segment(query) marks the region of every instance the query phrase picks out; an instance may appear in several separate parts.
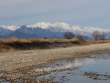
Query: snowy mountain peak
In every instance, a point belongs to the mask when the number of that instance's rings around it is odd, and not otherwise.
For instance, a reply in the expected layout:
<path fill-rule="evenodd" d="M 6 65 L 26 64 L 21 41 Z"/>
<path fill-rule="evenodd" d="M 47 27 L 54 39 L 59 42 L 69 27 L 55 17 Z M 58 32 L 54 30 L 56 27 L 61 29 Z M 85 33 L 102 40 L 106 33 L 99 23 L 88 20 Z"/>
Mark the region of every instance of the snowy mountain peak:
<path fill-rule="evenodd" d="M 73 25 L 63 22 L 56 22 L 52 23 L 48 22 L 41 22 L 37 23 L 30 25 L 30 27 L 35 28 L 49 29 L 53 30 L 52 29 L 55 31 L 72 31 L 70 32 L 75 31 L 89 32 L 99 31 L 102 32 L 110 32 L 110 29 L 108 28 L 104 29 L 106 28 L 94 27 L 86 27 L 88 26 L 84 27 L 81 27 L 77 25 Z"/>
<path fill-rule="evenodd" d="M 19 26 L 11 25 L 1 25 L 0 27 L 6 29 L 13 31 L 15 31 L 18 27 Z"/>

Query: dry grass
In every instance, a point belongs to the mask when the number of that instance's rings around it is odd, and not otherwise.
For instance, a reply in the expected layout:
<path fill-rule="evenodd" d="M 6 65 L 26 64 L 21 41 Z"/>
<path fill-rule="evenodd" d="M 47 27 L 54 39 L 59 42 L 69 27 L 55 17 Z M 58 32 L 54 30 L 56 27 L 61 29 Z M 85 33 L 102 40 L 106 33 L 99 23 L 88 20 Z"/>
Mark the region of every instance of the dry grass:
<path fill-rule="evenodd" d="M 65 47 L 75 45 L 79 45 L 80 43 L 81 42 L 77 39 L 68 39 L 70 40 L 66 39 L 16 39 L 12 40 L 8 39 L 9 40 L 1 40 L 0 42 L 0 46 L 1 50 L 0 51 L 13 49 L 14 50 L 22 50 L 37 49 L 43 49 L 50 48 L 61 47 Z"/>
<path fill-rule="evenodd" d="M 51 39 L 53 38 L 47 39 L 42 38 L 36 39 L 20 39 L 14 38 L 12 39 L 1 39 L 0 42 L 0 51 L 4 51 L 17 50 L 23 50 L 38 49 L 47 49 L 61 47 L 67 47 L 74 46 L 78 45 L 76 46 L 81 45 L 85 45 L 96 44 L 109 43 L 110 41 L 110 40 L 106 40 L 92 41 L 84 41 L 76 39 L 65 39 L 61 38 L 63 39 L 59 38 L 54 39 L 56 38 Z"/>

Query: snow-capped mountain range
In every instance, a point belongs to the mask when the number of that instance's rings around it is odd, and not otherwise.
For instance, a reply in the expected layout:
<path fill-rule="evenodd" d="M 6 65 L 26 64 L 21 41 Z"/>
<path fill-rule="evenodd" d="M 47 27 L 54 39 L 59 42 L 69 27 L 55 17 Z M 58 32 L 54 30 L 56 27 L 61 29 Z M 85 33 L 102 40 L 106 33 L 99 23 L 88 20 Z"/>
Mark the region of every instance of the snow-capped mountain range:
<path fill-rule="evenodd" d="M 67 24 L 69 23 L 59 22 L 52 23 L 46 22 L 42 22 L 34 24 L 30 25 L 24 25 L 20 26 L 10 25 L 0 25 L 0 37 L 9 37 L 13 36 L 19 38 L 35 38 L 46 37 L 55 38 L 53 37 L 57 38 L 57 37 L 59 38 L 64 37 L 64 33 L 67 32 L 71 32 L 77 35 L 77 34 L 81 34 L 88 37 L 89 39 L 89 37 L 91 38 L 92 36 L 92 34 L 94 31 L 105 32 L 109 38 L 110 36 L 110 29 L 105 28 L 91 27 L 82 27 L 75 25 Z"/>

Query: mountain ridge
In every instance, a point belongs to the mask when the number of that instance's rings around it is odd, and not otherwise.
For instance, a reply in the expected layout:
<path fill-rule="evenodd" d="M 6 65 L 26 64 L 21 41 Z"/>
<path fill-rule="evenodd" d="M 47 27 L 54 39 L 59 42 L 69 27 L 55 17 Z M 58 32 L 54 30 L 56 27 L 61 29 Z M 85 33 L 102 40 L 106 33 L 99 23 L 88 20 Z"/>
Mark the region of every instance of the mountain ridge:
<path fill-rule="evenodd" d="M 48 23 L 50 22 L 45 23 L 47 22 L 40 22 L 42 23 L 38 23 L 30 25 L 24 25 L 20 26 L 10 25 L 4 25 L 0 26 L 0 37 L 9 37 L 13 36 L 19 38 L 60 38 L 64 37 L 64 33 L 67 32 L 71 32 L 75 34 L 76 35 L 80 34 L 81 35 L 85 36 L 89 38 L 92 38 L 92 34 L 94 31 L 105 32 L 109 37 L 110 35 L 110 29 L 99 28 L 93 27 L 82 27 L 74 25 L 71 25 L 67 23 L 62 22 Z"/>

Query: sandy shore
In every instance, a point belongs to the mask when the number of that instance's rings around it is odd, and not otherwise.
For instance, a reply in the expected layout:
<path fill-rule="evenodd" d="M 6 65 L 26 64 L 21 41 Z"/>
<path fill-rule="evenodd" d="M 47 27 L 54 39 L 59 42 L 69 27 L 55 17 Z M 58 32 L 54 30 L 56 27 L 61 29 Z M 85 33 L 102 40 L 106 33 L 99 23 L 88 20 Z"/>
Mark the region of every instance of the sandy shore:
<path fill-rule="evenodd" d="M 82 57 L 86 56 L 86 54 L 97 52 L 104 52 L 108 50 L 109 53 L 110 49 L 110 43 L 107 43 L 103 44 L 98 44 L 83 46 L 78 46 L 63 48 L 48 49 L 42 50 L 32 50 L 22 51 L 6 52 L 0 53 L 0 70 L 10 71 L 11 70 L 22 67 L 34 65 L 45 63 L 51 60 L 58 59 L 67 58 L 78 57 Z"/>

